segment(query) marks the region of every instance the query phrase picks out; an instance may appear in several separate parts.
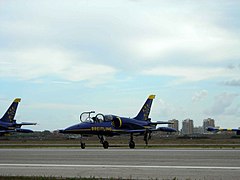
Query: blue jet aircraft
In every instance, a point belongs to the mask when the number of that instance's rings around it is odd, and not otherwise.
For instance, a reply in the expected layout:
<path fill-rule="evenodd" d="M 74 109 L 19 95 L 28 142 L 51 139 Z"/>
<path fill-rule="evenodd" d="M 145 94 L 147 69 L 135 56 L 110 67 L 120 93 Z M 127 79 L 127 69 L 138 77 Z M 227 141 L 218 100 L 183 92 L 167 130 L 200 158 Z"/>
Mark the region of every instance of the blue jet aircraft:
<path fill-rule="evenodd" d="M 234 129 L 228 128 L 226 129 L 222 128 L 208 127 L 207 126 L 207 131 L 215 132 L 224 131 L 229 131 L 236 132 L 236 135 L 240 135 L 240 129 Z"/>
<path fill-rule="evenodd" d="M 158 121 L 153 123 L 149 117 L 149 116 L 153 99 L 155 98 L 155 95 L 150 95 L 141 109 L 137 116 L 133 118 L 129 118 L 112 115 L 104 115 L 100 113 L 93 116 L 90 115 L 96 112 L 93 111 L 89 112 L 85 112 L 80 115 L 80 119 L 81 123 L 71 126 L 63 130 L 58 131 L 61 133 L 72 134 L 81 134 L 81 148 L 84 149 L 86 145 L 82 140 L 82 135 L 97 135 L 101 143 L 106 150 L 109 146 L 109 142 L 105 140 L 105 136 L 112 136 L 124 134 L 130 134 L 130 138 L 129 145 L 130 148 L 135 148 L 135 143 L 133 139 L 133 135 L 143 135 L 147 147 L 148 142 L 151 137 L 151 133 L 155 131 L 176 132 L 176 130 L 172 128 L 168 127 L 155 127 L 159 124 L 172 124 L 169 122 Z M 86 119 L 82 118 L 86 116 Z"/>
<path fill-rule="evenodd" d="M 22 129 L 21 126 L 24 125 L 36 125 L 36 123 L 28 123 L 24 122 L 20 123 L 17 123 L 15 119 L 14 119 L 18 105 L 18 104 L 21 100 L 20 98 L 16 98 L 10 106 L 6 112 L 0 120 L 0 136 L 7 134 L 16 132 L 25 133 L 31 133 L 34 131 L 27 129 Z"/>

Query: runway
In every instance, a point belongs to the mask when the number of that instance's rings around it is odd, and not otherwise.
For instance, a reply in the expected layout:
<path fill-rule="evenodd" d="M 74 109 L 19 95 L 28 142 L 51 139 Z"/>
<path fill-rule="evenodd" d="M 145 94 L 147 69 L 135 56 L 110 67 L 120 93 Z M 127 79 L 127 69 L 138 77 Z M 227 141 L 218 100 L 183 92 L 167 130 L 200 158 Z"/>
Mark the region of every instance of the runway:
<path fill-rule="evenodd" d="M 93 148 L 91 149 L 61 148 L 18 148 L 12 149 L 8 148 L 0 149 L 0 175 L 7 175 L 42 176 L 73 177 L 100 177 L 105 178 L 109 177 L 139 179 L 171 179 L 175 178 L 180 179 L 240 179 L 240 149 L 106 149 Z"/>

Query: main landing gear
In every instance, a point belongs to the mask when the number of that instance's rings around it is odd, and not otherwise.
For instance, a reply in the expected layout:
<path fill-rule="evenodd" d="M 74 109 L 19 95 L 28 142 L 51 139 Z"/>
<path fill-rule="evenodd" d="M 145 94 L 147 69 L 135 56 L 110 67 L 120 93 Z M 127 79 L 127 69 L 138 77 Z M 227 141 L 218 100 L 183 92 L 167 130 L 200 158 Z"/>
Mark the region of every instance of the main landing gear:
<path fill-rule="evenodd" d="M 151 132 L 146 131 L 144 134 L 144 139 L 146 146 L 147 148 L 148 146 L 148 142 L 151 138 Z"/>
<path fill-rule="evenodd" d="M 100 141 L 100 142 L 103 146 L 104 149 L 108 149 L 109 145 L 108 141 L 106 141 L 104 136 L 102 135 L 98 135 L 98 137 Z"/>
<path fill-rule="evenodd" d="M 130 149 L 134 149 L 135 147 L 135 142 L 133 140 L 133 133 L 131 133 L 130 136 L 129 147 Z"/>
<path fill-rule="evenodd" d="M 108 141 L 106 141 L 104 136 L 102 135 L 98 135 L 98 137 L 100 141 L 100 142 L 103 146 L 104 149 L 108 149 L 109 145 Z M 85 149 L 86 145 L 83 141 L 82 143 L 82 138 L 81 136 L 80 143 L 81 149 Z"/>
<path fill-rule="evenodd" d="M 86 145 L 85 143 L 81 142 L 81 149 L 85 149 Z"/>
<path fill-rule="evenodd" d="M 98 137 L 100 141 L 101 145 L 102 144 L 104 149 L 108 149 L 109 148 L 109 144 L 108 141 L 105 140 L 105 136 L 101 135 L 98 135 Z M 147 148 L 148 145 L 148 141 L 151 139 L 151 132 L 147 131 L 144 134 L 144 140 Z M 134 149 L 135 147 L 135 143 L 133 139 L 133 133 L 130 134 L 129 147 L 130 149 Z M 85 149 L 86 145 L 83 141 L 82 143 L 82 138 L 81 136 L 80 144 L 82 149 Z"/>
<path fill-rule="evenodd" d="M 80 140 L 81 149 L 85 149 L 86 145 L 83 141 L 82 143 L 82 137 L 81 135 Z"/>

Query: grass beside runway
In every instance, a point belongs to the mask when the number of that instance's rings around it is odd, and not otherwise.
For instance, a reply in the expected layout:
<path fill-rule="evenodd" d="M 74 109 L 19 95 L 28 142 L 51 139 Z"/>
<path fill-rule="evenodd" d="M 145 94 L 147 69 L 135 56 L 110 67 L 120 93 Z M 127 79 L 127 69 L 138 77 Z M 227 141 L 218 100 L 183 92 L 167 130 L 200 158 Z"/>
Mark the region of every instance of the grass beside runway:
<path fill-rule="evenodd" d="M 153 136 L 149 143 L 148 148 L 240 148 L 240 138 L 232 138 L 232 136 L 225 136 L 213 135 L 206 138 L 197 138 L 173 137 L 169 136 L 165 137 L 161 137 Z M 16 138 L 18 137 L 11 136 L 5 137 L 0 138 L 0 148 L 59 148 L 80 148 L 80 140 L 78 139 L 54 138 L 52 139 L 45 138 L 47 139 Z M 128 136 L 116 136 L 114 137 L 107 137 L 107 141 L 109 142 L 110 148 L 128 148 L 128 144 L 129 138 Z M 96 137 L 87 137 L 83 139 L 86 144 L 86 148 L 102 148 L 102 146 L 99 142 L 98 138 Z M 134 137 L 135 145 L 136 143 L 136 148 L 146 148 L 142 136 L 137 136 L 139 137 Z"/>
<path fill-rule="evenodd" d="M 85 178 L 84 177 L 72 178 L 54 177 L 34 176 L 0 176 L 0 180 L 105 180 L 107 179 L 105 178 L 97 178 L 93 177 Z M 108 179 L 106 180 L 114 180 L 117 178 L 110 178 Z M 119 178 L 119 180 L 123 179 L 121 178 Z"/>
<path fill-rule="evenodd" d="M 126 180 L 123 178 L 102 178 L 96 177 L 98 178 L 92 177 L 87 178 L 81 177 L 71 178 L 55 177 L 36 176 L 0 176 L 0 180 Z M 178 180 L 178 178 L 174 177 L 176 178 L 170 179 L 165 179 L 164 177 L 164 180 Z M 158 179 L 151 179 L 153 178 L 149 179 L 150 180 L 158 180 Z M 188 178 L 187 178 L 186 180 L 192 180 Z M 162 180 L 160 178 L 159 180 Z M 127 179 L 129 180 L 129 178 Z"/>
<path fill-rule="evenodd" d="M 109 178 L 107 179 L 105 178 L 101 178 L 97 177 L 99 178 L 91 177 L 88 178 L 84 177 L 69 178 L 59 177 L 53 177 L 37 176 L 0 176 L 0 180 L 116 180 L 116 179 L 117 178 Z M 122 178 L 121 178 L 117 179 L 117 180 L 122 180 Z"/>

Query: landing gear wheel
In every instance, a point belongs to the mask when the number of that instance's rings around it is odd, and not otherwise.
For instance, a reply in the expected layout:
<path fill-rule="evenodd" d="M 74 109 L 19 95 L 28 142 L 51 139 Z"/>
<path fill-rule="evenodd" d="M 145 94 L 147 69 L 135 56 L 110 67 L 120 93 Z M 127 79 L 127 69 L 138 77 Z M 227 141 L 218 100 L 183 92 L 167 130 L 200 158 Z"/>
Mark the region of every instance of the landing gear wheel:
<path fill-rule="evenodd" d="M 135 147 L 135 142 L 134 141 L 130 141 L 129 143 L 129 147 L 130 149 L 134 149 Z"/>
<path fill-rule="evenodd" d="M 81 143 L 81 148 L 84 149 L 85 149 L 86 146 L 85 143 Z"/>
<path fill-rule="evenodd" d="M 103 148 L 106 149 L 108 149 L 109 145 L 108 141 L 105 141 L 101 144 L 103 144 Z"/>

